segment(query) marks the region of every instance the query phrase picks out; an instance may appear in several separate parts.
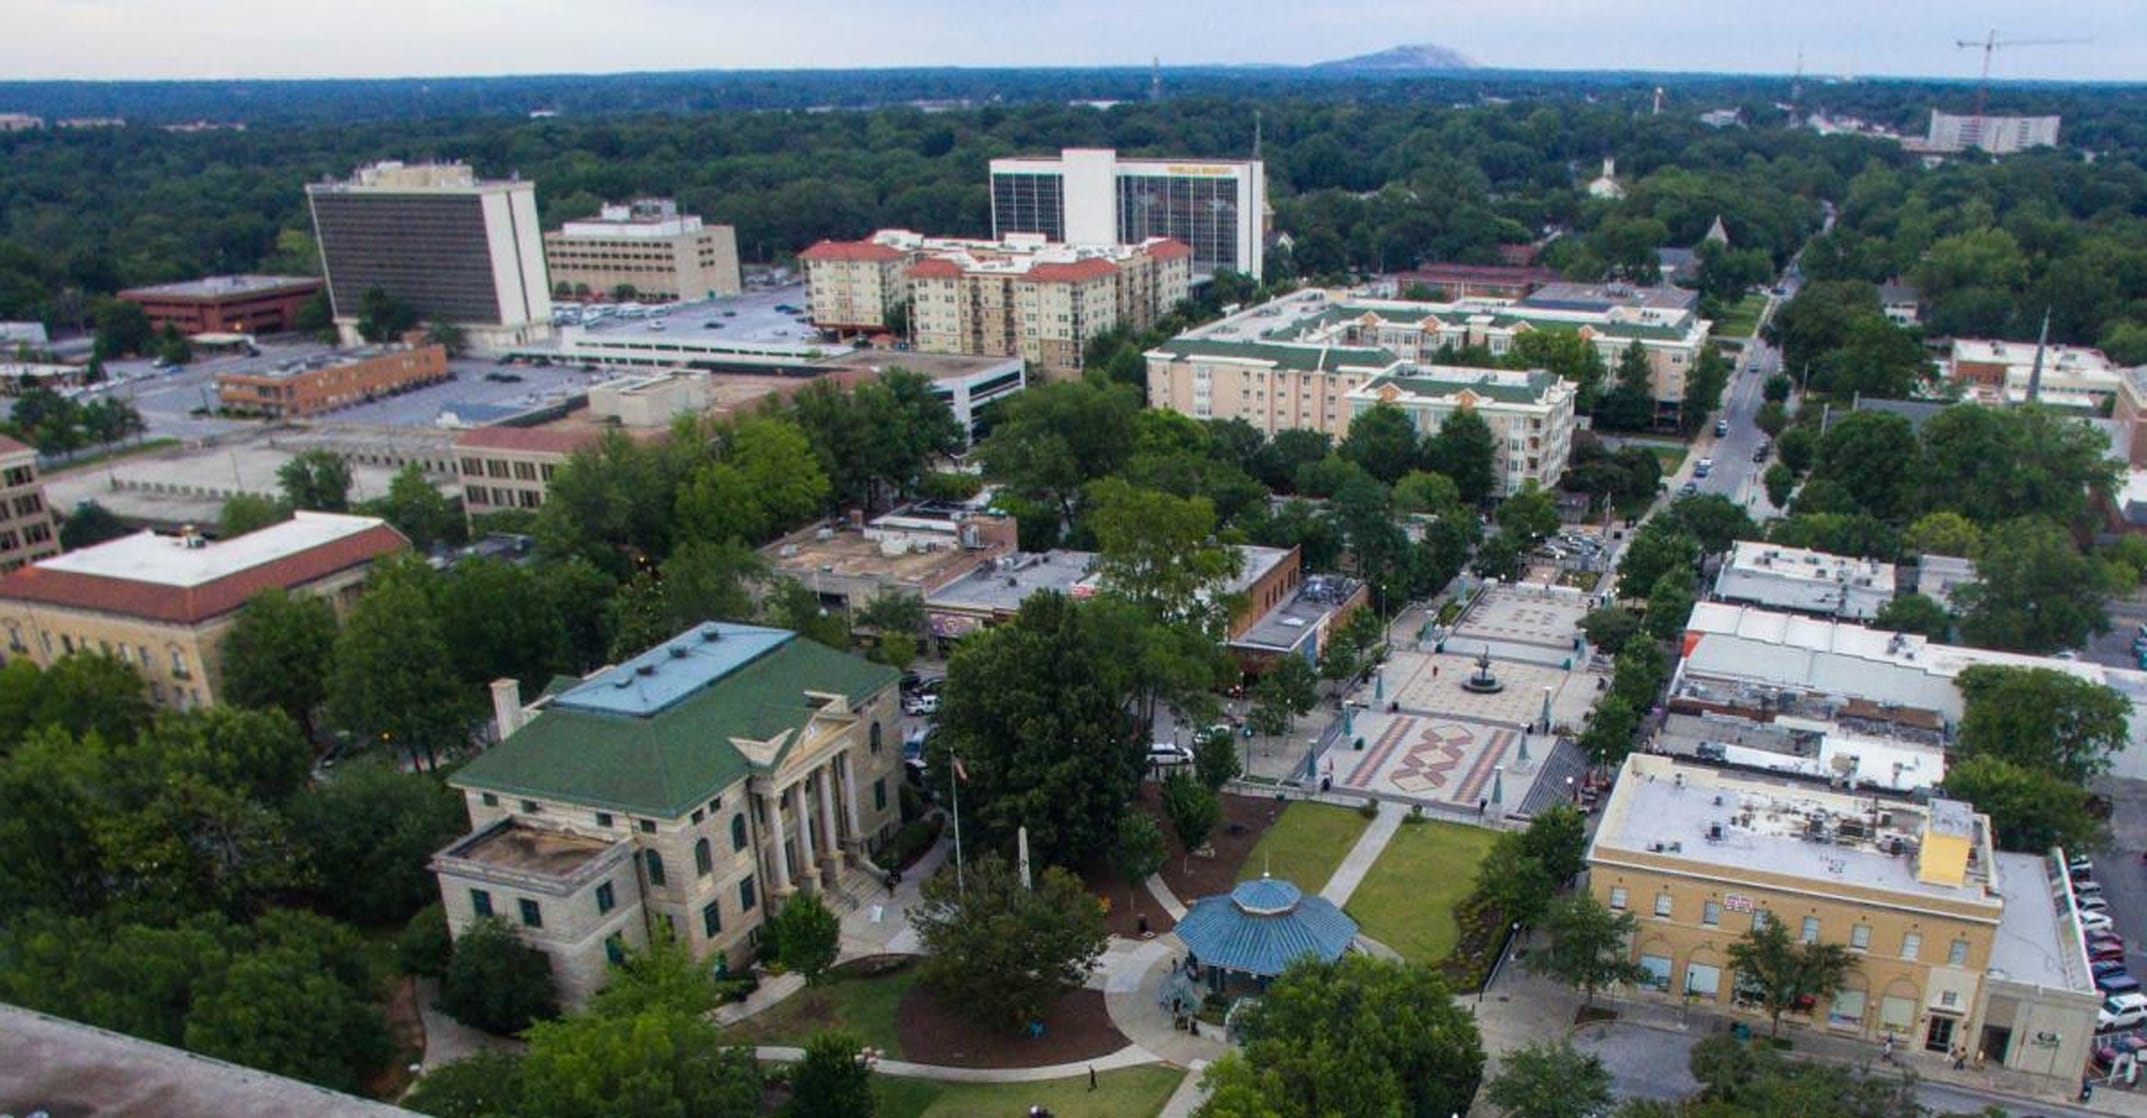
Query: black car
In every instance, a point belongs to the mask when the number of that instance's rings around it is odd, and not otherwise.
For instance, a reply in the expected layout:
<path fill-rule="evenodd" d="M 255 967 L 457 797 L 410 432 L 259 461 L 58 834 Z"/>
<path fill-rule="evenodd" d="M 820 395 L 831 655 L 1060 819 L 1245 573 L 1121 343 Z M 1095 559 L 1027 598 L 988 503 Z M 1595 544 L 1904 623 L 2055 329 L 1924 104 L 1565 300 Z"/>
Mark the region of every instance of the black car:
<path fill-rule="evenodd" d="M 899 688 L 903 693 L 908 693 L 917 689 L 923 681 L 923 677 L 914 671 L 903 671 L 899 681 Z"/>

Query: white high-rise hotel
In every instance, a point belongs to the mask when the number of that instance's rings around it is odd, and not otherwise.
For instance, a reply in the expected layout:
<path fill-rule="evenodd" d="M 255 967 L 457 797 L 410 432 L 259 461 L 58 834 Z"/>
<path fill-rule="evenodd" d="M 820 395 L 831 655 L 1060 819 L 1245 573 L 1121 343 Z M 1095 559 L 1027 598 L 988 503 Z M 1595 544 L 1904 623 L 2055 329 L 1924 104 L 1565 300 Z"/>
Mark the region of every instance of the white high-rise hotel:
<path fill-rule="evenodd" d="M 1193 273 L 1209 276 L 1224 268 L 1260 277 L 1268 204 L 1263 162 L 1256 160 L 1192 159 L 1122 159 L 1111 149 L 1065 149 L 1056 157 L 997 158 L 990 163 L 995 239 L 1016 233 L 1042 234 L 1049 242 L 1079 245 L 1136 245 L 1156 236 L 1180 240 L 1193 248 Z"/>

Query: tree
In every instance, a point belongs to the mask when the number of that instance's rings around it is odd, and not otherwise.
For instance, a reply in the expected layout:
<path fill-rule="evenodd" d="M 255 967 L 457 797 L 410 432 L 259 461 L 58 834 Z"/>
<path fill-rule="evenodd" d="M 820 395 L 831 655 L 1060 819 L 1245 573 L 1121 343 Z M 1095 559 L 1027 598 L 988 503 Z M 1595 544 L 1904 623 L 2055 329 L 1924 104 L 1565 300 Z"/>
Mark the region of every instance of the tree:
<path fill-rule="evenodd" d="M 453 943 L 443 905 L 436 901 L 427 905 L 411 917 L 395 941 L 395 966 L 401 972 L 415 976 L 439 978 L 443 974 L 452 955 Z"/>
<path fill-rule="evenodd" d="M 1950 510 L 1940 510 L 1920 516 L 1904 531 L 1903 544 L 1916 553 L 1974 559 L 1980 555 L 1983 544 L 1981 528 L 1961 514 Z"/>
<path fill-rule="evenodd" d="M 1406 515 L 1419 514 L 1443 517 L 1450 515 L 1465 515 L 1459 489 L 1446 475 L 1418 470 L 1409 472 L 1395 483 L 1392 492 L 1393 509 L 1398 514 Z"/>
<path fill-rule="evenodd" d="M 59 541 L 63 550 L 73 551 L 132 534 L 132 530 L 100 503 L 93 501 L 83 501 L 64 518 L 59 531 Z"/>
<path fill-rule="evenodd" d="M 1881 519 L 1900 521 L 1915 511 L 1922 482 L 1920 449 L 1914 429 L 1905 417 L 1889 412 L 1855 411 L 1833 422 L 1819 443 L 1813 478 L 1842 485 L 1861 510 Z"/>
<path fill-rule="evenodd" d="M 1696 600 L 1696 579 L 1689 568 L 1675 568 L 1665 572 L 1650 591 L 1644 618 L 1644 630 L 1657 641 L 1670 642 L 1678 640 L 1684 631 Z"/>
<path fill-rule="evenodd" d="M 1241 775 L 1241 768 L 1233 732 L 1226 726 L 1198 735 L 1193 747 L 1195 770 L 1200 782 L 1218 793 L 1232 780 Z"/>
<path fill-rule="evenodd" d="M 258 494 L 240 493 L 227 498 L 221 508 L 218 527 L 219 538 L 230 539 L 290 519 L 292 510 L 279 499 Z"/>
<path fill-rule="evenodd" d="M 439 753 L 465 744 L 469 736 L 465 718 L 470 698 L 451 673 L 453 658 L 424 585 L 432 572 L 415 560 L 375 564 L 369 589 L 352 610 L 336 641 L 326 688 L 331 723 L 362 741 L 408 751 L 413 761 L 422 758 L 436 765 Z"/>
<path fill-rule="evenodd" d="M 1769 504 L 1777 508 L 1785 508 L 1789 505 L 1796 482 L 1796 475 L 1783 463 L 1778 461 L 1768 465 L 1762 476 L 1762 481 Z"/>
<path fill-rule="evenodd" d="M 515 678 L 524 688 L 535 690 L 569 667 L 567 626 L 537 570 L 500 559 L 480 557 L 458 562 L 429 581 L 434 612 L 441 634 L 452 651 L 451 664 L 455 675 L 467 688 L 481 688 L 502 677 Z"/>
<path fill-rule="evenodd" d="M 1474 891 L 1492 903 L 1508 921 L 1521 924 L 1534 924 L 1545 912 L 1557 883 L 1543 863 L 1535 857 L 1520 832 L 1502 832 L 1478 868 Z"/>
<path fill-rule="evenodd" d="M 1588 843 L 1584 820 L 1577 808 L 1563 803 L 1552 806 L 1537 814 L 1522 833 L 1522 848 L 1545 869 L 1556 884 L 1562 888 L 1586 868 L 1586 851 Z"/>
<path fill-rule="evenodd" d="M 1240 1052 L 1230 1049 L 1208 1065 L 1199 1084 L 1207 1097 L 1193 1113 L 1196 1118 L 1285 1118 L 1278 1101 L 1282 1090 L 1279 1074 L 1256 1072 Z"/>
<path fill-rule="evenodd" d="M 435 319 L 425 327 L 425 342 L 443 347 L 448 357 L 455 358 L 462 358 L 467 350 L 467 332 L 459 325 L 442 320 Z"/>
<path fill-rule="evenodd" d="M 1634 735 L 1640 726 L 1640 712 L 1633 702 L 1623 696 L 1614 694 L 1598 703 L 1579 743 L 1598 767 L 1614 767 L 1620 764 L 1630 751 Z"/>
<path fill-rule="evenodd" d="M 96 301 L 94 312 L 95 326 L 93 352 L 103 360 L 145 352 L 156 336 L 143 306 L 130 301 L 106 297 Z"/>
<path fill-rule="evenodd" d="M 522 1064 L 523 1084 L 517 1118 L 570 1118 L 602 1113 L 681 1116 L 754 1114 L 760 1106 L 762 1087 L 760 1072 L 750 1048 L 726 1048 L 713 1022 L 699 1015 L 658 1009 L 625 1016 L 590 1014 L 538 1024 L 528 1031 L 529 1048 Z"/>
<path fill-rule="evenodd" d="M 499 1035 L 518 1035 L 535 1022 L 558 1015 L 558 1003 L 548 956 L 522 942 L 503 918 L 485 917 L 471 924 L 458 938 L 441 986 L 441 1009 L 460 1022 Z"/>
<path fill-rule="evenodd" d="M 1655 413 L 1655 399 L 1651 366 L 1645 348 L 1636 340 L 1622 352 L 1614 371 L 1614 386 L 1603 396 L 1597 415 L 1605 427 L 1625 430 L 1640 430 L 1652 427 Z"/>
<path fill-rule="evenodd" d="M 293 317 L 292 324 L 293 330 L 318 343 L 332 345 L 337 341 L 338 335 L 332 304 L 324 288 L 300 305 Z"/>
<path fill-rule="evenodd" d="M 1689 535 L 1677 530 L 1663 518 L 1657 518 L 1646 523 L 1630 540 L 1618 567 L 1617 596 L 1623 600 L 1644 597 L 1652 591 L 1663 575 L 1673 570 L 1691 570 L 1696 566 L 1700 555 L 1698 543 Z"/>
<path fill-rule="evenodd" d="M 839 919 L 812 893 L 798 893 L 786 899 L 770 923 L 769 936 L 775 946 L 777 956 L 787 968 L 803 976 L 809 984 L 817 985 L 840 952 L 841 928 Z"/>
<path fill-rule="evenodd" d="M 1503 532 L 1514 534 L 1519 541 L 1531 546 L 1558 531 L 1560 523 L 1556 502 L 1550 493 L 1538 487 L 1531 479 L 1522 488 L 1499 505 L 1496 518 Z"/>
<path fill-rule="evenodd" d="M 518 1053 L 481 1051 L 432 1069 L 419 1078 L 399 1102 L 401 1107 L 437 1118 L 498 1118 L 522 1113 L 523 1082 L 522 1069 L 523 1057 Z"/>
<path fill-rule="evenodd" d="M 1214 508 L 1205 497 L 1180 498 L 1167 493 L 1137 489 L 1117 478 L 1105 478 L 1089 486 L 1087 526 L 1097 539 L 1096 573 L 1107 590 L 1138 605 L 1158 621 L 1218 634 L 1228 619 L 1230 604 L 1222 590 L 1243 565 L 1239 552 L 1216 541 Z"/>
<path fill-rule="evenodd" d="M 4 753 L 36 730 L 56 727 L 75 739 L 94 735 L 109 743 L 131 741 L 150 720 L 151 712 L 144 682 L 132 666 L 117 658 L 93 653 L 78 653 L 61 657 L 47 670 L 26 659 L 13 659 L 0 669 L 0 753 Z"/>
<path fill-rule="evenodd" d="M 837 1031 L 817 1033 L 807 1041 L 803 1058 L 792 1071 L 792 1097 L 786 1112 L 791 1118 L 873 1118 L 878 1106 L 870 1068 L 861 1054 L 864 1044 L 854 1035 Z"/>
<path fill-rule="evenodd" d="M 461 796 L 430 774 L 400 772 L 385 763 L 359 762 L 340 766 L 332 779 L 308 787 L 291 801 L 288 811 L 294 832 L 319 883 L 318 904 L 330 913 L 366 926 L 383 926 L 402 921 L 438 895 L 437 883 L 425 867 L 433 853 L 466 830 L 467 819 Z"/>
<path fill-rule="evenodd" d="M 2116 690 L 2055 669 L 1985 665 L 1973 665 L 1956 676 L 1956 685 L 1965 700 L 1955 747 L 1959 754 L 1992 756 L 2080 785 L 2107 771 L 2111 757 L 2127 747 L 2129 702 Z"/>
<path fill-rule="evenodd" d="M 1129 904 L 1138 909 L 1146 881 L 1163 867 L 1167 857 L 1167 849 L 1161 830 L 1150 816 L 1137 812 L 1129 812 L 1120 820 L 1116 839 L 1111 849 L 1111 863 L 1114 870 L 1129 886 Z"/>
<path fill-rule="evenodd" d="M 1579 1051 L 1566 1039 L 1530 1043 L 1503 1055 L 1500 1071 L 1486 1086 L 1485 1097 L 1505 1114 L 1520 1118 L 1597 1118 L 1612 1107 L 1611 1074 L 1598 1055 Z"/>
<path fill-rule="evenodd" d="M 1137 664 L 1126 663 L 1124 630 L 1113 627 L 1097 605 L 1046 593 L 1028 596 L 1013 619 L 967 638 L 953 655 L 942 697 L 941 732 L 932 740 L 930 768 L 943 778 L 951 769 L 948 754 L 959 757 L 969 777 L 962 790 L 965 828 L 980 846 L 1011 845 L 1016 829 L 1025 825 L 1038 863 L 1075 864 L 1108 848 L 1144 770 L 1144 749 L 1127 706 L 1136 690 Z"/>
<path fill-rule="evenodd" d="M 1663 516 L 1674 529 L 1692 537 L 1703 554 L 1718 554 L 1728 551 L 1735 541 L 1760 539 L 1760 529 L 1736 502 L 1721 494 L 1696 494 L 1678 497 L 1664 512 Z"/>
<path fill-rule="evenodd" d="M 1031 888 L 1025 888 L 1012 867 L 994 852 L 970 859 L 965 872 L 966 887 L 959 889 L 952 875 L 938 874 L 922 883 L 921 902 L 908 913 L 925 949 L 920 979 L 932 987 L 945 1004 L 961 1006 L 1009 1029 L 1025 1026 L 1065 993 L 1081 987 L 1101 956 L 1108 939 L 1099 905 L 1072 873 L 1047 865 Z"/>
<path fill-rule="evenodd" d="M 376 344 L 396 341 L 419 324 L 419 315 L 415 308 L 401 298 L 391 295 L 381 287 L 375 286 L 364 291 L 359 300 L 356 328 L 361 338 L 367 342 Z"/>
<path fill-rule="evenodd" d="M 611 966 L 606 986 L 590 1001 L 587 1013 L 621 1019 L 649 1012 L 670 1012 L 699 1016 L 711 1013 L 724 999 L 727 982 L 718 978 L 713 967 L 698 959 L 678 937 L 665 930 L 653 935 L 646 949 L 626 951 L 623 958 Z"/>
<path fill-rule="evenodd" d="M 1471 505 L 1482 505 L 1498 488 L 1496 464 L 1497 454 L 1495 440 L 1487 423 L 1471 410 L 1462 409 L 1447 417 L 1426 444 L 1425 459 L 1432 470 L 1452 480 L 1462 500 Z"/>
<path fill-rule="evenodd" d="M 1348 952 L 1332 963 L 1305 956 L 1290 964 L 1242 1019 L 1243 1057 L 1261 1078 L 1269 1101 L 1291 1118 L 1325 1115 L 1429 1115 L 1465 1112 L 1482 1073 L 1483 1054 L 1476 1025 L 1468 1010 L 1454 1001 L 1444 981 L 1429 967 Z"/>
<path fill-rule="evenodd" d="M 1769 918 L 1729 945 L 1727 953 L 1740 989 L 1756 997 L 1770 1017 L 1770 1035 L 1778 1035 L 1781 1015 L 1805 997 L 1832 994 L 1859 966 L 1856 956 L 1843 944 L 1818 942 L 1796 943 L 1781 920 Z"/>
<path fill-rule="evenodd" d="M 391 480 L 388 493 L 384 498 L 370 502 L 360 511 L 383 518 L 406 536 L 417 551 L 428 552 L 437 544 L 458 542 L 463 536 L 463 520 L 454 507 L 427 478 L 422 467 L 413 462 L 404 465 Z"/>
<path fill-rule="evenodd" d="M 1262 731 L 1270 733 L 1287 733 L 1295 717 L 1308 713 L 1317 702 L 1317 677 L 1313 668 L 1298 656 L 1285 656 L 1278 659 L 1270 670 L 1259 678 L 1254 688 L 1255 712 L 1259 713 L 1262 726 L 1281 728 Z"/>
<path fill-rule="evenodd" d="M 338 513 L 348 511 L 352 477 L 349 465 L 341 456 L 330 450 L 316 449 L 300 452 L 280 467 L 277 474 L 284 503 L 295 509 Z"/>
<path fill-rule="evenodd" d="M 1628 643 L 1641 629 L 1641 620 L 1637 615 L 1622 606 L 1613 604 L 1592 610 L 1582 618 L 1580 626 L 1588 642 L 1603 651 L 1614 655 Z"/>
<path fill-rule="evenodd" d="M 1944 782 L 1946 795 L 1971 803 L 1991 818 L 1996 844 L 2003 850 L 2040 855 L 2056 847 L 2077 850 L 2100 845 L 2105 828 L 2089 808 L 2089 797 L 2080 785 L 2048 770 L 2028 767 L 1993 753 L 1967 755 L 1950 763 Z"/>
<path fill-rule="evenodd" d="M 1206 846 L 1221 815 L 1221 806 L 1217 793 L 1181 771 L 1172 772 L 1163 782 L 1161 794 L 1162 809 L 1178 839 L 1180 847 L 1189 855 Z"/>
<path fill-rule="evenodd" d="M 1390 403 L 1382 402 L 1356 415 L 1350 422 L 1347 436 L 1338 447 L 1338 454 L 1390 486 L 1417 467 L 1422 449 L 1416 426 L 1407 413 Z"/>
<path fill-rule="evenodd" d="M 1990 530 L 1977 570 L 1978 579 L 1956 589 L 1952 597 L 1961 615 L 1961 632 L 1968 642 L 1977 646 L 2040 654 L 2077 647 L 2091 635 L 2109 631 L 2105 605 L 2109 589 L 2100 565 L 2077 550 L 2063 529 L 2041 518 L 2025 518 L 2001 523 Z"/>
<path fill-rule="evenodd" d="M 1919 634 L 1934 640 L 1943 641 L 1951 630 L 1952 619 L 1945 607 L 1936 600 L 1925 595 L 1913 593 L 1899 596 L 1882 605 L 1872 621 L 1874 628 L 1891 631 Z"/>
<path fill-rule="evenodd" d="M 325 599 L 310 595 L 295 598 L 278 587 L 255 594 L 240 611 L 220 648 L 225 701 L 235 706 L 281 710 L 311 738 L 314 714 L 326 699 L 328 674 L 337 634 L 334 610 Z"/>
<path fill-rule="evenodd" d="M 1543 922 L 1549 941 L 1548 946 L 1532 953 L 1527 960 L 1530 969 L 1583 992 L 1586 1004 L 1591 1006 L 1599 991 L 1613 986 L 1646 982 L 1649 972 L 1631 959 L 1631 944 L 1637 921 L 1630 912 L 1611 910 L 1591 894 L 1583 892 L 1551 901 Z"/>
<path fill-rule="evenodd" d="M 203 984 L 188 1015 L 183 1043 L 193 1051 L 349 1092 L 361 1089 L 364 1075 L 384 1065 L 392 1052 L 384 1019 L 366 997 L 319 970 L 319 959 L 302 950 L 263 951 L 234 961 L 222 974 Z"/>
<path fill-rule="evenodd" d="M 1082 491 L 1090 481 L 1118 472 L 1133 451 L 1133 417 L 1139 409 L 1138 394 L 1130 387 L 1075 379 L 1038 385 L 1008 400 L 998 425 L 976 449 L 989 476 L 1006 483 L 1016 494 L 1054 506 L 1066 523 L 1076 520 Z"/>

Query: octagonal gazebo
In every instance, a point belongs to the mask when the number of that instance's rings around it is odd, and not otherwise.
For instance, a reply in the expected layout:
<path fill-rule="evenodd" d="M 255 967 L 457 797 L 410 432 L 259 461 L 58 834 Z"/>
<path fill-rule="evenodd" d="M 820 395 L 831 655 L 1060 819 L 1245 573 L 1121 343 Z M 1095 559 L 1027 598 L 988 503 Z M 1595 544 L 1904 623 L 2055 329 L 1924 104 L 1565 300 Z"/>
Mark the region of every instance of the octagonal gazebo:
<path fill-rule="evenodd" d="M 1207 897 L 1195 902 L 1174 929 L 1201 965 L 1210 991 L 1225 992 L 1234 975 L 1263 986 L 1296 958 L 1310 953 L 1325 961 L 1333 961 L 1349 948 L 1358 930 L 1358 924 L 1325 898 L 1305 895 L 1291 882 L 1265 877 L 1240 883 L 1230 894 Z"/>

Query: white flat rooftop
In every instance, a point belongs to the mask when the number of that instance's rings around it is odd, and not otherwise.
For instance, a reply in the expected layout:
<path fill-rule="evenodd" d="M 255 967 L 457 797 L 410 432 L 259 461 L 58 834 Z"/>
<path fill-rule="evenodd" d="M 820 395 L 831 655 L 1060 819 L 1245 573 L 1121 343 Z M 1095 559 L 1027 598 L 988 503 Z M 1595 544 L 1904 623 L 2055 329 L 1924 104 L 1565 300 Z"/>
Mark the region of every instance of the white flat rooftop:
<path fill-rule="evenodd" d="M 290 520 L 223 541 L 211 541 L 197 547 L 184 546 L 178 538 L 146 531 L 39 562 L 39 568 L 183 588 L 195 587 L 308 550 L 354 536 L 385 523 L 370 517 L 300 511 Z"/>
<path fill-rule="evenodd" d="M 2045 870 L 2046 860 L 2036 854 L 1997 853 L 1997 889 L 2006 904 L 1993 941 L 1989 969 L 1993 976 L 2017 983 L 2091 994 L 2094 989 L 2078 931 L 2069 911 L 2061 915 L 2053 881 Z"/>

